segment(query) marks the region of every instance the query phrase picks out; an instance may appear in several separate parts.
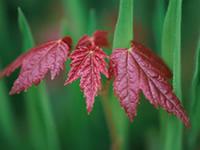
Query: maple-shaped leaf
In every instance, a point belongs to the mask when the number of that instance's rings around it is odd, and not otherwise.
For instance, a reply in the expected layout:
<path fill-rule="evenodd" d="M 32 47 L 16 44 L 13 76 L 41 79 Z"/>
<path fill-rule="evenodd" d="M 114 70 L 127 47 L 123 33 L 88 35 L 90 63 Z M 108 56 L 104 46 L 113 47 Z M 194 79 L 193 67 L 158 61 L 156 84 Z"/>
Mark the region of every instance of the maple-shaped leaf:
<path fill-rule="evenodd" d="M 185 126 L 189 127 L 189 120 L 183 108 L 180 103 L 179 99 L 177 97 L 173 92 L 171 85 L 166 81 L 172 77 L 170 70 L 168 68 L 160 58 L 156 56 L 153 52 L 142 45 L 133 41 L 130 49 L 123 48 L 115 49 L 111 56 L 111 73 L 113 73 L 114 79 L 114 93 L 118 96 L 121 105 L 125 110 L 131 121 L 136 116 L 137 106 L 139 102 L 139 95 L 142 90 L 145 96 L 150 102 L 152 104 L 157 108 L 160 106 L 166 110 L 167 112 L 172 113 L 182 120 Z"/>
<path fill-rule="evenodd" d="M 90 37 L 86 35 L 81 38 L 78 43 L 76 47 L 76 49 L 70 56 L 71 60 L 71 68 L 69 72 L 68 77 L 65 83 L 65 85 L 67 85 L 71 83 L 80 77 L 80 86 L 81 90 L 83 90 L 84 95 L 86 98 L 86 102 L 88 114 L 92 110 L 94 102 L 95 97 L 97 94 L 98 90 L 102 89 L 101 88 L 101 77 L 100 73 L 104 74 L 107 78 L 108 77 L 108 73 L 107 66 L 105 60 L 104 60 L 107 56 L 99 46 L 95 44 L 97 43 L 93 41 L 94 37 Z"/>
<path fill-rule="evenodd" d="M 31 49 L 27 52 L 18 57 L 17 59 L 1 72 L 0 73 L 0 78 L 4 76 L 8 76 L 14 71 L 21 66 L 21 68 L 20 73 L 13 86 L 10 92 L 11 96 L 13 94 L 19 93 L 24 90 L 28 88 L 33 84 L 38 85 L 43 78 L 44 78 L 46 74 L 50 71 L 52 80 L 54 79 L 56 75 L 58 75 L 60 71 L 64 68 L 64 64 L 68 56 L 70 48 L 72 42 L 70 37 L 66 37 L 61 39 L 53 41 L 52 41 L 42 44 L 37 47 Z"/>

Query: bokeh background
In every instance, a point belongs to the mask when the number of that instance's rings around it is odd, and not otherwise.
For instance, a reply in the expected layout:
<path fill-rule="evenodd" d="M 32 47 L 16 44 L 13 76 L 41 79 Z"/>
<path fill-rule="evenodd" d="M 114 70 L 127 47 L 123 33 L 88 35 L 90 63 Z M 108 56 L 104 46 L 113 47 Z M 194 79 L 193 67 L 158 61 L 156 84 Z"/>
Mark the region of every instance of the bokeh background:
<path fill-rule="evenodd" d="M 41 107 L 36 96 L 28 99 L 24 93 L 12 96 L 8 94 L 11 87 L 19 72 L 19 69 L 11 77 L 0 80 L 0 149 L 5 150 L 58 149 L 81 150 L 106 150 L 111 148 L 111 137 L 102 101 L 100 97 L 96 97 L 96 101 L 92 112 L 89 116 L 86 111 L 84 98 L 79 88 L 78 81 L 66 87 L 63 84 L 69 70 L 69 60 L 66 64 L 66 70 L 58 77 L 54 81 L 50 81 L 48 76 L 45 81 L 48 97 Z M 0 68 L 2 69 L 22 53 L 22 36 L 19 29 L 17 8 L 20 7 L 25 15 L 32 31 L 34 39 L 38 44 L 67 35 L 72 36 L 74 40 L 73 45 L 84 34 L 88 33 L 87 29 L 91 8 L 96 14 L 97 29 L 108 30 L 111 45 L 113 38 L 113 33 L 118 13 L 119 0 L 27 0 L 0 0 Z M 182 32 L 181 41 L 182 53 L 183 99 L 185 108 L 189 110 L 190 98 L 190 91 L 191 81 L 194 70 L 194 56 L 197 44 L 199 34 L 200 20 L 199 14 L 200 0 L 183 0 L 182 15 Z M 160 54 L 162 26 L 164 19 L 164 15 L 168 5 L 168 0 L 135 0 L 134 15 L 134 25 L 135 39 L 151 48 L 159 55 Z M 152 150 L 161 149 L 160 123 L 159 118 L 159 111 L 155 109 L 143 97 L 138 108 L 138 113 L 133 123 L 128 122 L 128 131 L 126 135 L 126 149 L 147 150 Z M 112 50 L 108 48 L 104 51 L 109 55 Z M 184 135 L 184 140 L 188 139 L 187 132 Z M 46 146 L 47 144 L 56 146 L 54 148 Z M 114 102 L 120 107 L 117 100 Z M 29 100 L 32 100 L 32 108 Z M 54 143 L 47 143 L 52 140 Z M 196 147 L 200 149 L 200 144 Z"/>

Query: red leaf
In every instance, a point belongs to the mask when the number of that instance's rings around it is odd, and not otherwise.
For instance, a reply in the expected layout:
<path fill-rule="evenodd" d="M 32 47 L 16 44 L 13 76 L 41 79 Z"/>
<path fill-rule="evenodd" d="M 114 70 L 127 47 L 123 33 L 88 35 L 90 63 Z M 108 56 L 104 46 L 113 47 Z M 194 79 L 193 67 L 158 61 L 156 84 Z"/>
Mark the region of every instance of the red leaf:
<path fill-rule="evenodd" d="M 93 35 L 95 44 L 101 47 L 108 47 L 109 46 L 108 37 L 108 32 L 104 31 L 97 30 Z"/>
<path fill-rule="evenodd" d="M 111 56 L 111 66 L 114 77 L 114 90 L 116 94 L 119 98 L 121 105 L 125 110 L 131 121 L 135 117 L 136 113 L 136 109 L 139 102 L 139 95 L 141 90 L 152 105 L 153 104 L 156 108 L 159 106 L 163 107 L 167 112 L 172 113 L 182 120 L 185 126 L 189 127 L 189 120 L 182 106 L 181 105 L 179 100 L 173 92 L 171 85 L 167 81 L 171 76 L 170 71 L 160 58 L 159 58 L 148 49 L 141 45 L 133 41 L 131 49 L 116 49 Z"/>
<path fill-rule="evenodd" d="M 52 80 L 56 77 L 63 68 L 69 52 L 71 43 L 71 39 L 70 37 L 66 37 L 64 38 L 59 40 L 53 41 L 48 42 L 37 47 L 29 50 L 28 52 L 23 54 L 20 56 L 4 70 L 0 73 L 0 77 L 7 76 L 8 76 L 15 70 L 19 67 L 21 66 L 21 68 L 20 73 L 13 86 L 10 92 L 10 94 L 20 93 L 21 91 L 25 90 L 31 86 L 33 84 L 38 85 L 43 78 L 44 78 L 46 74 L 50 71 Z"/>
<path fill-rule="evenodd" d="M 88 46 L 93 44 L 92 43 L 96 45 L 96 46 L 103 47 L 107 47 L 109 46 L 108 37 L 108 32 L 99 30 L 95 31 L 97 32 L 94 32 L 93 36 L 91 37 L 87 35 L 85 35 L 79 40 L 77 45 L 76 48 L 84 46 Z"/>
<path fill-rule="evenodd" d="M 97 46 L 91 38 L 87 36 L 83 36 L 79 41 L 77 47 L 76 45 L 77 49 L 69 56 L 72 60 L 71 65 L 71 70 L 69 71 L 68 78 L 65 83 L 65 85 L 67 85 L 71 83 L 80 77 L 81 78 L 80 83 L 80 87 L 83 91 L 86 98 L 87 112 L 91 112 L 94 103 L 94 99 L 97 94 L 98 90 L 102 89 L 101 88 L 101 78 L 100 73 L 104 74 L 107 78 L 108 76 L 108 71 L 106 67 L 106 63 L 104 59 L 107 57 L 107 56 L 99 46 Z"/>

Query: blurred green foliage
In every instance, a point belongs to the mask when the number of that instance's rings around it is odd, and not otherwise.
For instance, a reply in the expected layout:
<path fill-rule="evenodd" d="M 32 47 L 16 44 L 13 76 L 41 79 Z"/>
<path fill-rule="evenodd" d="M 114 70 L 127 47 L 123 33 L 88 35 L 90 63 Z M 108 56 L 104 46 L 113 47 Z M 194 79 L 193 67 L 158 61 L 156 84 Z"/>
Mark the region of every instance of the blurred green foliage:
<path fill-rule="evenodd" d="M 96 97 L 94 108 L 91 114 L 87 115 L 84 98 L 82 93 L 79 88 L 79 81 L 65 87 L 63 85 L 66 74 L 69 70 L 69 65 L 70 61 L 66 61 L 66 71 L 59 76 L 56 80 L 50 82 L 49 76 L 45 81 L 47 85 L 45 88 L 41 88 L 42 85 L 36 88 L 36 94 L 31 94 L 28 99 L 26 94 L 31 93 L 31 88 L 27 93 L 13 96 L 9 96 L 8 92 L 17 76 L 18 70 L 10 77 L 0 81 L 0 149 L 15 150 L 39 149 L 34 147 L 36 145 L 30 136 L 38 142 L 42 149 L 50 149 L 45 147 L 48 141 L 52 141 L 49 145 L 60 145 L 56 148 L 51 147 L 51 149 L 69 149 L 76 150 L 82 149 L 94 150 L 110 149 L 113 143 L 110 134 L 110 130 L 106 116 L 105 109 L 102 103 L 100 96 Z M 30 25 L 36 45 L 45 41 L 51 40 L 67 34 L 74 38 L 73 47 L 77 40 L 84 34 L 91 33 L 96 29 L 107 29 L 110 34 L 110 42 L 112 46 L 115 26 L 117 19 L 119 7 L 119 0 L 100 0 L 102 1 L 94 0 L 23 0 L 0 0 L 0 67 L 3 68 L 18 56 L 26 49 L 32 47 L 30 36 L 32 37 L 27 28 L 26 23 L 20 25 L 17 20 L 18 16 L 17 7 L 21 7 Z M 196 98 L 193 98 L 193 89 L 190 95 L 190 87 L 195 66 L 194 59 L 196 55 L 196 43 L 198 42 L 200 22 L 199 14 L 200 0 L 184 0 L 182 3 L 182 15 L 181 28 L 177 29 L 181 32 L 174 35 L 179 36 L 181 43 L 176 50 L 181 49 L 181 63 L 176 64 L 181 71 L 181 80 L 179 76 L 177 80 L 182 81 L 182 98 L 183 102 L 186 107 L 191 105 L 191 99 L 198 102 Z M 144 0 L 134 0 L 134 14 L 134 18 L 126 19 L 122 22 L 127 23 L 133 20 L 135 26 L 126 30 L 131 33 L 134 27 L 134 40 L 141 42 L 160 54 L 161 52 L 161 40 L 164 21 L 167 9 L 171 0 L 154 0 L 150 1 Z M 163 136 L 159 136 L 163 133 L 163 124 L 160 122 L 159 111 L 155 110 L 143 97 L 141 103 L 138 108 L 138 114 L 133 123 L 130 123 L 126 117 L 125 119 L 128 130 L 125 134 L 126 140 L 126 149 L 150 150 L 163 149 Z M 183 130 L 181 146 L 183 150 L 188 150 L 190 136 L 195 135 L 195 142 L 200 140 L 199 131 L 195 129 L 192 133 L 193 125 L 191 130 Z M 110 89 L 110 102 L 120 109 L 119 101 L 118 103 Z M 127 36 L 128 33 L 121 31 L 119 38 L 125 40 L 133 38 Z M 166 31 L 168 38 L 178 45 L 179 41 L 175 42 L 168 31 Z M 177 22 L 169 23 L 173 31 L 176 26 Z M 123 122 L 118 115 L 118 111 L 113 113 L 119 121 Z M 200 146 L 198 142 L 194 145 L 191 147 L 197 150 Z M 46 99 L 42 97 L 45 95 L 40 95 L 42 90 L 45 90 Z M 165 52 L 169 53 L 168 51 L 170 44 L 167 43 Z M 108 54 L 112 52 L 111 48 L 104 51 Z M 196 117 L 191 117 L 193 122 L 197 123 Z M 193 88 L 197 81 L 193 80 Z M 194 110 L 200 110 L 198 105 Z M 171 128 L 175 128 L 176 133 L 176 127 L 171 124 Z M 199 79 L 199 74 L 194 78 Z M 194 127 L 199 129 L 199 124 Z M 173 17 L 180 19 L 178 15 Z M 175 150 L 178 144 L 173 146 Z M 171 59 L 169 63 L 173 63 Z M 28 41 L 27 45 L 25 41 Z M 109 107 L 113 111 L 112 107 Z"/>

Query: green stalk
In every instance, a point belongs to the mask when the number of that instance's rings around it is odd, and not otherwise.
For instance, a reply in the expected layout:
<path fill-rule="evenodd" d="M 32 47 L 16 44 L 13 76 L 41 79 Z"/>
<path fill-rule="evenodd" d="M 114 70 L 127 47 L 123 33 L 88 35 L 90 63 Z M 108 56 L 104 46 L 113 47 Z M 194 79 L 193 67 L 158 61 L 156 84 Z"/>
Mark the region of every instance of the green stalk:
<path fill-rule="evenodd" d="M 199 94 L 200 88 L 200 37 L 198 43 L 197 47 L 196 52 L 195 58 L 196 56 L 195 63 L 195 69 L 192 82 L 191 93 L 191 99 L 192 101 L 190 111 L 190 116 L 192 125 L 192 129 L 191 127 L 189 137 L 188 139 L 189 149 L 194 149 L 197 143 L 197 139 L 200 132 L 200 92 Z"/>
<path fill-rule="evenodd" d="M 118 19 L 116 25 L 115 31 L 114 33 L 113 50 L 116 48 L 126 48 L 130 47 L 130 43 L 132 39 L 133 41 L 133 0 L 120 0 L 120 5 Z M 112 111 L 112 115 L 113 119 L 116 129 L 116 136 L 117 141 L 115 142 L 119 145 L 117 149 L 126 149 L 127 147 L 127 143 L 128 125 L 128 121 L 127 117 L 124 112 L 121 108 L 119 104 L 117 99 L 113 96 L 111 99 L 110 103 Z"/>
<path fill-rule="evenodd" d="M 173 71 L 173 83 L 174 91 L 181 101 L 182 97 L 181 82 L 181 21 L 182 5 L 182 1 L 180 0 L 170 0 L 166 15 L 164 22 L 162 40 L 162 52 L 161 52 L 164 59 L 168 65 Z M 162 115 L 164 116 L 160 116 L 165 118 L 164 122 L 166 125 L 162 128 L 165 128 L 164 139 L 164 145 L 163 149 L 166 150 L 182 150 L 182 141 L 183 127 L 181 123 L 177 118 L 164 114 Z"/>
<path fill-rule="evenodd" d="M 120 0 L 120 5 L 118 17 L 114 34 L 113 49 L 114 50 L 116 48 L 125 48 L 130 47 L 130 43 L 132 39 L 133 40 L 133 6 L 133 0 Z"/>
<path fill-rule="evenodd" d="M 47 92 L 44 83 L 41 83 L 37 88 L 35 87 L 30 88 L 25 95 L 29 122 L 31 138 L 31 143 L 34 147 L 34 149 L 41 150 L 47 149 L 50 150 L 60 150 L 59 146 L 58 137 L 56 130 L 56 129 L 53 118 L 51 113 L 51 109 L 49 105 L 49 100 Z M 22 35 L 23 43 L 23 50 L 25 51 L 30 48 L 34 46 L 34 42 L 31 31 L 24 15 L 20 8 L 18 10 L 18 19 L 20 30 Z"/>

